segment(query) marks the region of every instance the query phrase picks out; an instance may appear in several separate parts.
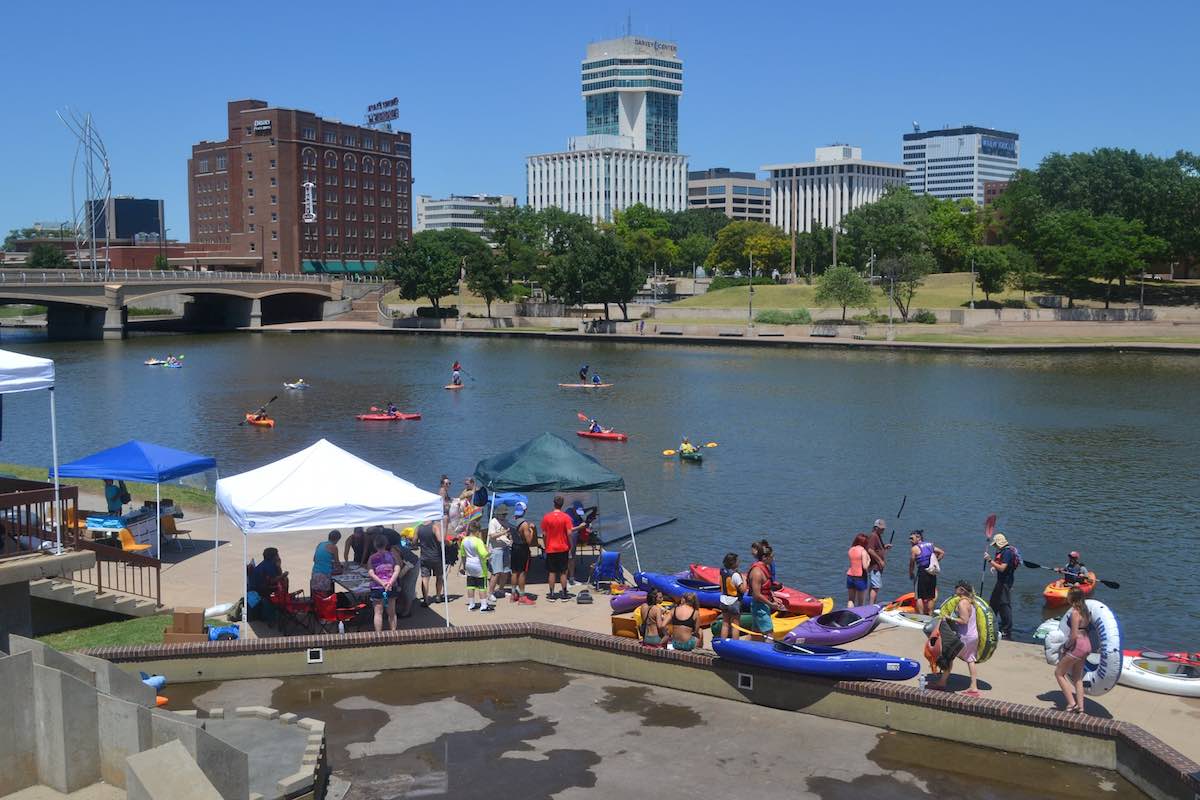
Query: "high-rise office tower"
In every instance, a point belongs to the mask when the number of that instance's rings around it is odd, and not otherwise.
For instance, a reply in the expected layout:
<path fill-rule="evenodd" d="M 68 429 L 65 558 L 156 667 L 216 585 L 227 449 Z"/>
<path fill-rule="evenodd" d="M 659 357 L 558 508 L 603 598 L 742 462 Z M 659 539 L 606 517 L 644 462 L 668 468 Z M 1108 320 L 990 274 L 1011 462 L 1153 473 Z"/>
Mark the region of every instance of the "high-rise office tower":
<path fill-rule="evenodd" d="M 683 91 L 683 67 L 676 44 L 631 36 L 589 44 L 582 65 L 582 93 L 585 99 L 587 135 L 604 134 L 632 137 L 636 150 L 678 153 L 678 103 Z"/>

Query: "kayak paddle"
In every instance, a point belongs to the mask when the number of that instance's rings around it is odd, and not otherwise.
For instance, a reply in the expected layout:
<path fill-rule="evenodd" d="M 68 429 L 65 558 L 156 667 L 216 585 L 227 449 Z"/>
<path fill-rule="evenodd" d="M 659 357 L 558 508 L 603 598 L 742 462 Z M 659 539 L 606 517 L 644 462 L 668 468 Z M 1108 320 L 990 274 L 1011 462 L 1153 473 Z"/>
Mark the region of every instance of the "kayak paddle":
<path fill-rule="evenodd" d="M 997 515 L 993 513 L 986 518 L 985 523 L 985 529 L 984 533 L 986 542 L 990 543 L 992 537 L 994 532 L 997 519 Z M 981 575 L 979 594 L 982 594 L 986 571 L 989 560 L 986 554 L 985 555 Z M 987 544 L 984 545 L 986 550 Z"/>
<path fill-rule="evenodd" d="M 677 451 L 673 449 L 667 449 L 662 451 L 662 456 L 672 457 L 677 455 Z"/>
<path fill-rule="evenodd" d="M 709 448 L 715 448 L 719 446 L 717 442 L 713 441 L 712 441 L 705 443 L 704 447 Z"/>
<path fill-rule="evenodd" d="M 1057 572 L 1058 570 L 1054 568 L 1044 566 L 1026 559 L 1022 558 L 1022 565 L 1037 569 L 1041 569 L 1049 571 L 1053 571 Z M 1096 581 L 1112 589 L 1119 589 L 1120 585 L 1119 582 L 1096 578 Z"/>
<path fill-rule="evenodd" d="M 278 395 L 274 396 L 260 407 L 260 409 L 265 410 L 265 408 L 277 399 Z M 245 425 L 248 420 L 244 419 L 238 423 L 239 427 Z"/>
<path fill-rule="evenodd" d="M 590 422 L 592 419 L 581 412 L 577 412 L 577 418 L 584 422 Z"/>
<path fill-rule="evenodd" d="M 907 501 L 907 495 L 903 495 L 902 503 L 896 515 L 897 522 L 901 516 Z M 895 533 L 895 529 L 893 528 L 890 535 L 889 540 L 889 545 L 893 542 Z"/>

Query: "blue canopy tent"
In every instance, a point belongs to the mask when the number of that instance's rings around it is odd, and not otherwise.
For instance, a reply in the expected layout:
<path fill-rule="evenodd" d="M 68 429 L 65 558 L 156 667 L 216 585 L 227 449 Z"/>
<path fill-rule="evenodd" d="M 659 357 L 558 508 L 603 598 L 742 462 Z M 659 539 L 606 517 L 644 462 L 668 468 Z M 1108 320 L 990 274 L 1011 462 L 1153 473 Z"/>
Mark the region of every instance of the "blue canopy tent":
<path fill-rule="evenodd" d="M 161 506 L 161 483 L 216 469 L 216 459 L 141 441 L 132 440 L 121 445 L 95 453 L 59 467 L 58 474 L 62 477 L 91 478 L 135 481 L 156 484 L 156 505 Z M 156 515 L 156 532 L 155 553 L 161 556 L 161 510 Z"/>

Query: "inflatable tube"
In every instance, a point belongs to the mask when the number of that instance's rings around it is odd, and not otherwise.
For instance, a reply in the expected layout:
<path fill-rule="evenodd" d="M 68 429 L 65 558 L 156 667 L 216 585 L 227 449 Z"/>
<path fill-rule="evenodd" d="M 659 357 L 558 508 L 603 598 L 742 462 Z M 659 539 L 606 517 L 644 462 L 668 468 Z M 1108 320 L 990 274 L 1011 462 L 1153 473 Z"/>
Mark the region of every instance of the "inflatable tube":
<path fill-rule="evenodd" d="M 577 435 L 581 437 L 603 440 L 618 441 L 627 441 L 628 434 L 610 431 L 607 432 L 577 431 Z"/>
<path fill-rule="evenodd" d="M 1032 637 L 1037 641 L 1044 642 L 1048 634 L 1059 626 L 1061 618 L 1056 617 L 1045 620 L 1034 632 Z"/>
<path fill-rule="evenodd" d="M 1140 655 L 1134 656 L 1124 655 L 1119 682 L 1123 685 L 1148 691 L 1186 697 L 1200 698 L 1200 661 L 1181 660 L 1168 654 L 1155 654 L 1168 656 L 1163 658 Z"/>
<path fill-rule="evenodd" d="M 1122 636 L 1118 620 L 1109 608 L 1100 601 L 1088 599 L 1086 603 L 1092 622 L 1094 648 L 1085 662 L 1083 678 L 1086 696 L 1100 696 L 1111 690 L 1117 683 L 1122 673 Z M 1044 643 L 1044 654 L 1047 664 L 1057 665 L 1060 659 L 1061 650 L 1069 638 L 1071 611 L 1067 611 L 1058 626 L 1047 634 Z"/>
<path fill-rule="evenodd" d="M 1097 581 L 1095 572 L 1088 572 L 1091 583 L 1079 584 L 1068 584 L 1062 579 L 1054 580 L 1046 586 L 1043 592 L 1044 601 L 1047 606 L 1061 606 L 1068 604 L 1067 595 L 1070 588 L 1079 587 L 1083 593 L 1085 597 L 1090 597 L 1095 588 Z"/>
<path fill-rule="evenodd" d="M 712 647 L 721 658 L 733 662 L 777 669 L 793 673 L 826 677 L 841 680 L 909 680 L 921 672 L 919 663 L 911 659 L 875 652 L 852 651 L 820 646 L 790 646 L 786 644 L 724 639 L 714 639 Z"/>
<path fill-rule="evenodd" d="M 835 610 L 806 621 L 793 628 L 784 638 L 785 641 L 797 644 L 813 644 L 829 646 L 839 646 L 859 639 L 869 634 L 878 622 L 878 616 L 883 607 L 879 605 L 869 605 L 859 607 Z"/>
<path fill-rule="evenodd" d="M 999 633 L 994 612 L 982 598 L 976 596 L 973 600 L 976 612 L 976 621 L 978 640 L 976 662 L 981 664 L 987 661 L 995 652 L 999 638 Z M 953 595 L 944 602 L 939 609 L 938 615 L 944 618 L 950 618 L 957 608 L 958 595 Z"/>

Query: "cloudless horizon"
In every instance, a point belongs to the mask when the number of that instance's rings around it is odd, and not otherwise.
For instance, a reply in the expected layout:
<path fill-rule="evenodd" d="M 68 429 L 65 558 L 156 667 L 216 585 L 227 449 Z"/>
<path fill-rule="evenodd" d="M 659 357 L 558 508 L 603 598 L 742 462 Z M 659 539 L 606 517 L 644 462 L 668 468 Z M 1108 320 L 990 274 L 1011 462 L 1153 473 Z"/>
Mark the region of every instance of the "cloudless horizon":
<path fill-rule="evenodd" d="M 924 130 L 970 123 L 1020 133 L 1022 167 L 1035 167 L 1047 154 L 1114 146 L 1167 156 L 1181 149 L 1200 151 L 1199 58 L 1181 35 L 1200 24 L 1200 3 L 1167 1 L 1137 10 L 1116 3 L 898 4 L 879 2 L 828 4 L 770 2 L 752 7 L 715 3 L 576 3 L 331 5 L 304 0 L 288 3 L 92 3 L 48 1 L 7 7 L 5 47 L 0 53 L 6 123 L 0 131 L 0 230 L 71 219 L 70 181 L 75 141 L 54 113 L 66 107 L 91 114 L 109 153 L 114 194 L 164 199 L 170 238 L 188 240 L 186 163 L 193 142 L 224 139 L 226 101 L 251 97 L 349 122 L 360 122 L 368 103 L 398 95 L 400 116 L 395 128 L 413 133 L 414 194 L 510 194 L 525 202 L 524 156 L 565 149 L 567 138 L 586 132 L 578 69 L 588 42 L 623 35 L 629 11 L 635 35 L 677 42 L 685 68 L 678 137 L 693 170 L 718 166 L 757 171 L 763 164 L 810 160 L 815 147 L 839 141 L 863 147 L 864 158 L 900 163 L 901 136 L 917 121 Z"/>

